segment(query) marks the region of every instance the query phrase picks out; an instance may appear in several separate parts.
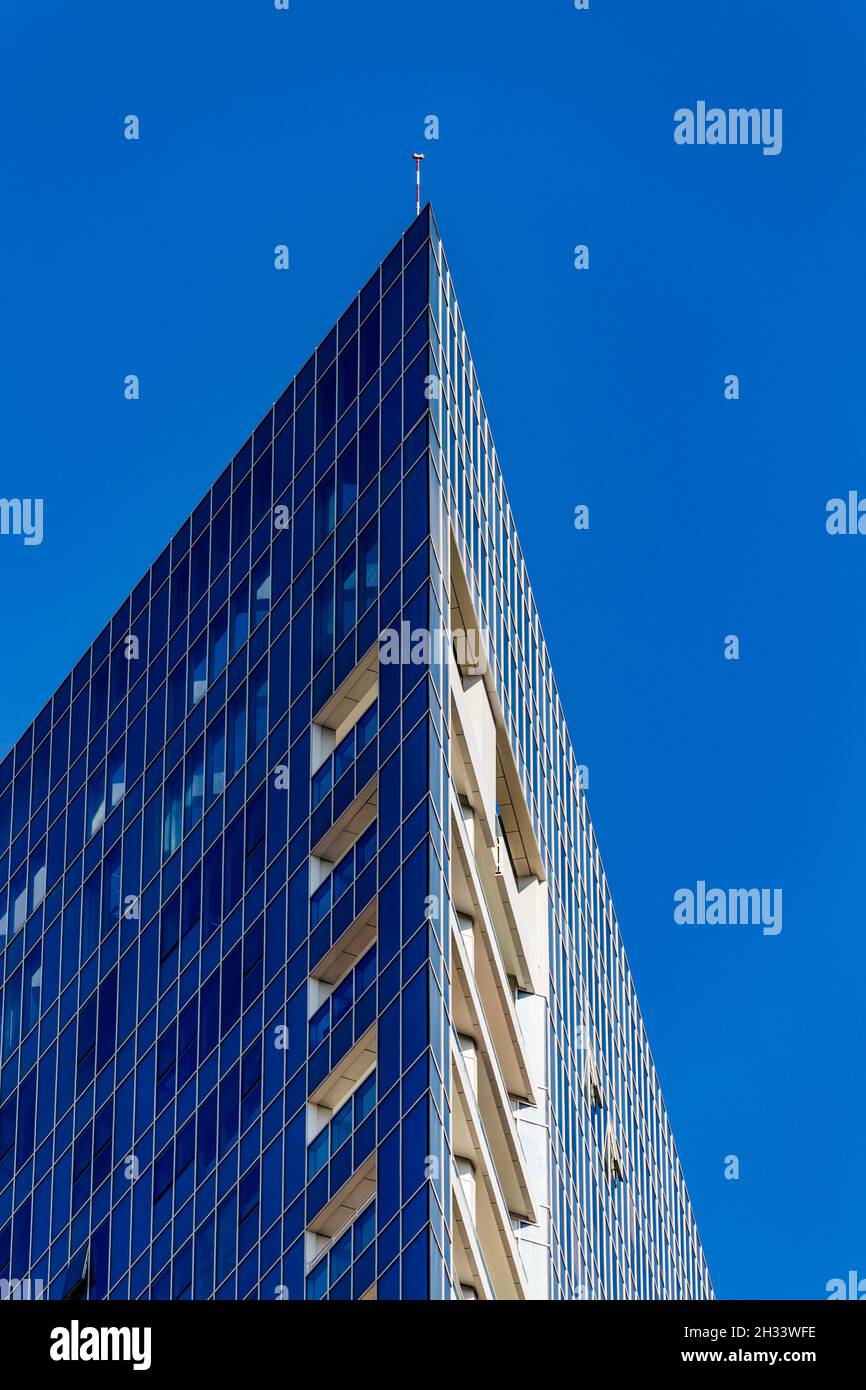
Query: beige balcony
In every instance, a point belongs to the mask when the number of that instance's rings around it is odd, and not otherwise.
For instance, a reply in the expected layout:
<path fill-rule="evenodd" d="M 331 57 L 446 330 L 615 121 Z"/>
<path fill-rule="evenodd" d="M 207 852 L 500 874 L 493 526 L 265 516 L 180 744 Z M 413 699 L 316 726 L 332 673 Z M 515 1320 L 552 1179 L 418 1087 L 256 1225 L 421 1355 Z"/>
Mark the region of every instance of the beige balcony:
<path fill-rule="evenodd" d="M 478 871 L 469 831 L 464 821 L 463 810 L 452 795 L 452 850 L 451 857 L 452 871 L 451 894 L 457 911 L 474 922 L 475 938 L 474 957 L 463 993 L 468 1002 L 477 998 L 477 1010 L 484 1015 L 492 1053 L 498 1062 L 507 1092 L 534 1105 L 535 1099 L 527 1053 L 515 1006 L 513 986 L 509 980 L 501 945 Z M 458 952 L 456 960 L 458 970 L 465 967 Z M 471 1024 L 464 1031 L 473 1032 Z"/>
<path fill-rule="evenodd" d="M 452 1142 L 457 1163 L 456 1183 L 465 1213 L 464 1223 L 473 1229 L 481 1254 L 484 1269 L 496 1299 L 526 1300 L 529 1296 L 527 1279 L 514 1231 L 514 1221 L 506 1199 L 493 1151 L 493 1145 L 483 1121 L 471 1070 L 458 1039 L 452 1042 Z M 527 1190 L 527 1205 L 532 1206 Z M 458 1266 L 458 1278 L 464 1282 Z"/>

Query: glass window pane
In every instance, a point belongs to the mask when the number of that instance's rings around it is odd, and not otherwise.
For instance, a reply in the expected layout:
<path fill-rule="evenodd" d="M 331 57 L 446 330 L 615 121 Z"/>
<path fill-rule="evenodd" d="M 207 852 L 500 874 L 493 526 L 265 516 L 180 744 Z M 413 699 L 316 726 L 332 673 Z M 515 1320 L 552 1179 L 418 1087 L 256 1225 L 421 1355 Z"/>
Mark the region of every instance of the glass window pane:
<path fill-rule="evenodd" d="M 376 1075 L 373 1071 L 354 1094 L 355 1112 L 355 1123 L 356 1127 L 371 1112 L 375 1105 L 376 1089 Z"/>
<path fill-rule="evenodd" d="M 375 980 L 377 971 L 376 964 L 376 949 L 373 945 L 355 968 L 355 997 L 358 998 Z"/>
<path fill-rule="evenodd" d="M 306 1296 L 308 1300 L 321 1300 L 328 1291 L 328 1261 L 325 1257 L 308 1275 L 306 1283 Z"/>
<path fill-rule="evenodd" d="M 309 1030 L 310 1049 L 314 1050 L 327 1035 L 330 1024 L 330 999 L 319 1007 L 310 1019 Z"/>
<path fill-rule="evenodd" d="M 207 772 L 206 781 L 208 806 L 223 792 L 225 784 L 225 740 L 224 715 L 220 714 L 210 726 L 207 735 Z"/>
<path fill-rule="evenodd" d="M 359 719 L 357 727 L 357 740 L 358 752 L 362 751 L 376 734 L 377 730 L 377 719 L 378 711 L 377 704 L 373 704 L 367 712 Z"/>
<path fill-rule="evenodd" d="M 353 977 L 351 973 L 335 987 L 332 998 L 332 1016 L 334 1025 L 350 1010 L 353 1000 Z"/>
<path fill-rule="evenodd" d="M 329 1152 L 329 1132 L 327 1126 L 312 1142 L 308 1150 L 308 1178 L 314 1177 L 324 1166 L 327 1161 Z"/>
<path fill-rule="evenodd" d="M 352 1258 L 352 1229 L 350 1228 L 341 1235 L 331 1248 L 330 1257 L 330 1282 L 334 1283 L 350 1266 Z"/>
<path fill-rule="evenodd" d="M 376 1227 L 375 1203 L 371 1203 L 360 1215 L 356 1220 L 353 1227 L 354 1241 L 354 1251 L 357 1256 L 370 1242 L 375 1237 Z"/>
<path fill-rule="evenodd" d="M 210 631 L 209 682 L 213 682 L 225 666 L 227 658 L 228 636 L 228 606 L 224 605 L 218 614 L 211 620 Z"/>
<path fill-rule="evenodd" d="M 335 1114 L 330 1124 L 331 1136 L 331 1151 L 334 1155 L 342 1145 L 351 1136 L 353 1126 L 352 1115 L 352 1101 L 348 1100 Z"/>
<path fill-rule="evenodd" d="M 314 773 L 312 784 L 312 807 L 316 808 L 331 789 L 332 760 L 329 758 L 327 762 Z"/>

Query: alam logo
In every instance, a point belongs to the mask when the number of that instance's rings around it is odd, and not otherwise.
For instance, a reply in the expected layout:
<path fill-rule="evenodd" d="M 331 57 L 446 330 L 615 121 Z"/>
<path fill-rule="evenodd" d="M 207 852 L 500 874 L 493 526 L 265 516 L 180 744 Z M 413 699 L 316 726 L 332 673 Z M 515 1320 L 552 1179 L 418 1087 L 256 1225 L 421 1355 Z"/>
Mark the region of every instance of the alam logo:
<path fill-rule="evenodd" d="M 51 1333 L 50 1358 L 58 1362 L 92 1361 L 131 1362 L 133 1370 L 149 1370 L 151 1365 L 151 1328 L 108 1327 L 82 1326 L 74 1319 L 69 1327 L 55 1327 Z"/>
<path fill-rule="evenodd" d="M 0 536 L 12 536 L 22 537 L 25 546 L 39 546 L 43 539 L 43 499 L 39 498 L 32 499 L 0 498 Z"/>
<path fill-rule="evenodd" d="M 762 925 L 764 936 L 776 936 L 782 931 L 782 889 L 707 888 L 705 881 L 699 880 L 694 891 L 689 888 L 678 888 L 674 894 L 674 922 L 686 925 Z"/>
<path fill-rule="evenodd" d="M 860 1278 L 857 1270 L 848 1270 L 848 1280 L 838 1277 L 830 1279 L 825 1286 L 827 1291 L 828 1301 L 841 1300 L 862 1301 L 866 1300 L 866 1278 Z"/>
<path fill-rule="evenodd" d="M 849 490 L 847 500 L 842 498 L 833 498 L 827 501 L 826 506 L 827 517 L 825 524 L 827 533 L 831 535 L 866 535 L 866 498 L 859 500 L 857 490 Z"/>
<path fill-rule="evenodd" d="M 488 666 L 486 634 L 478 631 L 414 628 L 407 620 L 403 620 L 398 628 L 384 628 L 379 635 L 379 659 L 382 665 L 402 665 L 425 666 L 446 664 L 452 652 L 462 672 L 468 675 L 483 675 Z"/>
<path fill-rule="evenodd" d="M 699 100 L 694 111 L 689 108 L 679 108 L 674 114 L 674 141 L 679 145 L 762 145 L 764 156 L 775 156 L 782 152 L 782 108 L 730 108 L 708 107 L 704 100 Z"/>
<path fill-rule="evenodd" d="M 43 1299 L 44 1289 L 44 1280 L 40 1278 L 33 1278 L 27 1277 L 22 1279 L 14 1278 L 0 1278 L 0 1301 L 34 1301 Z"/>

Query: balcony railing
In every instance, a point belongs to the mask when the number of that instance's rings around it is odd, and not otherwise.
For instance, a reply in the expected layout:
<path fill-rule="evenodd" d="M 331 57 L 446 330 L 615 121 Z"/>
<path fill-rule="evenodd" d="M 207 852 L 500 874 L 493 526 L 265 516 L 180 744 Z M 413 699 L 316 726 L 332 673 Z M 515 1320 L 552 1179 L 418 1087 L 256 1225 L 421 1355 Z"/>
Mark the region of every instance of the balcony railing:
<path fill-rule="evenodd" d="M 468 1087 L 465 1099 L 466 1110 L 481 1142 L 480 1150 L 490 1185 L 496 1192 L 501 1215 L 503 1219 L 503 1231 L 507 1230 L 506 1239 L 513 1259 L 519 1268 L 523 1283 L 526 1284 L 528 1278 L 521 1249 L 515 1235 L 515 1218 L 509 1207 L 501 1176 L 494 1157 L 492 1144 L 483 1120 L 480 1101 L 471 1084 L 471 1077 L 467 1077 Z M 452 1026 L 452 1039 L 458 1056 L 462 1057 L 459 1035 Z M 461 1065 L 466 1071 L 465 1062 L 461 1060 Z"/>
<path fill-rule="evenodd" d="M 462 1198 L 461 1218 L 466 1228 L 466 1237 L 473 1257 L 482 1273 L 486 1292 L 492 1300 L 496 1297 L 493 1282 L 484 1255 L 477 1228 L 456 1162 L 452 1162 L 452 1188 L 458 1187 Z"/>

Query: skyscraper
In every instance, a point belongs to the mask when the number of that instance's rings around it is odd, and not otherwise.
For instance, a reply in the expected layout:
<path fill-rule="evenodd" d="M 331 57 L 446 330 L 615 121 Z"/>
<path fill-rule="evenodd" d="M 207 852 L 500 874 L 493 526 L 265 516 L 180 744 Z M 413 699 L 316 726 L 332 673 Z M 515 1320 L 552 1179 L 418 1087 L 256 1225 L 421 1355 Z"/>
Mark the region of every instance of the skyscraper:
<path fill-rule="evenodd" d="M 0 767 L 0 979 L 3 985 L 0 1102 L 0 1278 L 7 1295 L 43 1288 L 48 1298 L 528 1299 L 712 1297 L 711 1286 L 652 1061 L 439 235 L 429 209 L 423 210 Z"/>

